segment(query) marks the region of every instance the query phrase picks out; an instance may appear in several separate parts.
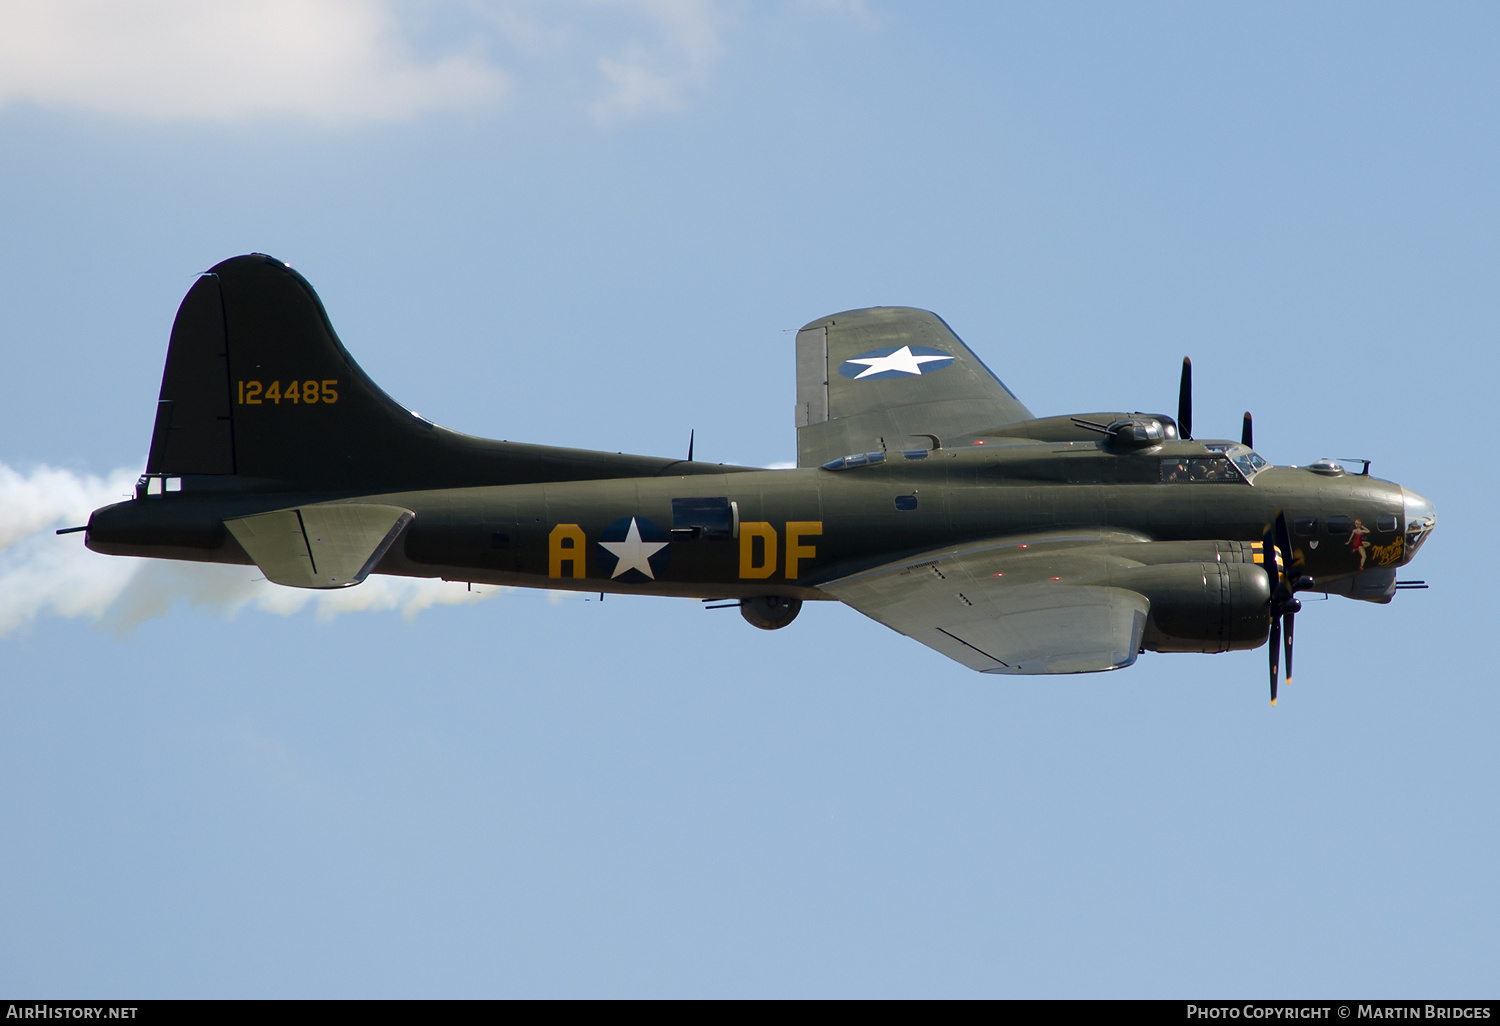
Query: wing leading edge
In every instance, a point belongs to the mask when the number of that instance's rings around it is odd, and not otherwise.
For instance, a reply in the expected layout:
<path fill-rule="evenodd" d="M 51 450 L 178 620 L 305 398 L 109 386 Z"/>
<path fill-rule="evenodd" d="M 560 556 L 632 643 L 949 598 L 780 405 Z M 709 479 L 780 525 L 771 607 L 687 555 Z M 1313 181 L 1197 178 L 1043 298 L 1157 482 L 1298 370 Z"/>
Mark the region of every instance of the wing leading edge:
<path fill-rule="evenodd" d="M 843 312 L 809 323 L 796 337 L 798 466 L 816 466 L 847 453 L 933 446 L 934 437 L 946 444 L 967 441 L 973 434 L 1033 418 L 1032 414 L 936 314 L 905 307 L 881 307 Z"/>
<path fill-rule="evenodd" d="M 1122 668 L 1136 661 L 1151 604 L 1145 596 L 1129 589 L 1093 583 L 1126 561 L 1098 549 L 1106 538 L 1067 539 L 1037 544 L 1005 539 L 972 548 L 928 553 L 824 584 L 821 589 L 868 616 L 966 666 L 982 672 L 1026 675 L 1091 672 Z"/>

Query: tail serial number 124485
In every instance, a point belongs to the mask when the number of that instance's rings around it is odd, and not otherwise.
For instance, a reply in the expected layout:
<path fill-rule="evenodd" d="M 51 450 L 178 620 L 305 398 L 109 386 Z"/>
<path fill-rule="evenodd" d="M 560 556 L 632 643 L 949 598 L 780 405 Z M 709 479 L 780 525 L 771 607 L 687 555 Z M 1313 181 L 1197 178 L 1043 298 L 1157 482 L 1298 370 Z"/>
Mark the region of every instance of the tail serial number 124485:
<path fill-rule="evenodd" d="M 338 402 L 337 379 L 290 381 L 283 387 L 273 380 L 268 387 L 255 380 L 237 382 L 238 405 L 259 405 L 267 402 L 279 405 L 283 402 L 313 404 L 320 403 L 332 404 Z"/>

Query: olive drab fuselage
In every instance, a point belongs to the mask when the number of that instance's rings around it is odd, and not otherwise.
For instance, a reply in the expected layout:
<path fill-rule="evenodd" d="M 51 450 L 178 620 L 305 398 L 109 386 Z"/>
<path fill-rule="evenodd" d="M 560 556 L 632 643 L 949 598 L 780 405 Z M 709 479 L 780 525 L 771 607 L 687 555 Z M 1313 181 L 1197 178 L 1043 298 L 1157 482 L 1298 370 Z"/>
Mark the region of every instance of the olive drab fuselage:
<path fill-rule="evenodd" d="M 825 598 L 818 583 L 926 551 L 999 536 L 1054 537 L 1060 532 L 1114 531 L 1156 542 L 1204 542 L 1206 558 L 1215 558 L 1214 541 L 1258 544 L 1266 523 L 1282 508 L 1295 523 L 1315 522 L 1294 544 L 1307 571 L 1326 587 L 1359 572 L 1397 567 L 1406 561 L 1403 488 L 1371 476 L 1276 466 L 1222 481 L 1162 481 L 1162 464 L 1217 454 L 1198 441 L 1173 441 L 1147 451 L 1112 452 L 1100 441 L 999 444 L 884 454 L 882 461 L 840 469 L 765 470 L 692 464 L 694 474 L 361 494 L 197 495 L 192 488 L 150 495 L 95 518 L 89 543 L 100 551 L 242 563 L 252 561 L 220 525 L 228 518 L 312 501 L 351 500 L 406 506 L 416 517 L 374 571 L 488 584 L 709 598 L 791 593 L 808 600 Z M 642 569 L 616 574 L 619 558 L 602 544 L 622 520 L 665 542 Z M 717 524 L 694 524 L 705 500 L 720 500 L 731 515 Z M 1363 564 L 1348 531 L 1328 532 L 1346 521 L 1369 526 Z"/>

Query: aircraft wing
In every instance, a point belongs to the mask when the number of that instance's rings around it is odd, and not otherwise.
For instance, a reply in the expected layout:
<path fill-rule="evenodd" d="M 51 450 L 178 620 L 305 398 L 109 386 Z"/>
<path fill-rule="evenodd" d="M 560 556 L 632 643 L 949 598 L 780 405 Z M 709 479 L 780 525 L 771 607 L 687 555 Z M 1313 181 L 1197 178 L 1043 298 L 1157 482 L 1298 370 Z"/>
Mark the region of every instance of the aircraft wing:
<path fill-rule="evenodd" d="M 1021 674 L 1078 673 L 1122 668 L 1136 661 L 1150 604 L 1146 597 L 1132 590 L 1095 583 L 1125 561 L 1102 550 L 1102 539 L 1078 538 L 1037 543 L 1003 538 L 976 546 L 925 553 L 821 585 L 822 590 L 885 625 L 973 669 L 990 673 Z"/>
<path fill-rule="evenodd" d="M 936 314 L 905 307 L 881 307 L 843 312 L 808 324 L 796 336 L 798 465 L 807 468 L 856 452 L 936 447 L 930 435 L 945 445 L 967 444 L 973 434 L 1033 418 L 1032 414 Z"/>

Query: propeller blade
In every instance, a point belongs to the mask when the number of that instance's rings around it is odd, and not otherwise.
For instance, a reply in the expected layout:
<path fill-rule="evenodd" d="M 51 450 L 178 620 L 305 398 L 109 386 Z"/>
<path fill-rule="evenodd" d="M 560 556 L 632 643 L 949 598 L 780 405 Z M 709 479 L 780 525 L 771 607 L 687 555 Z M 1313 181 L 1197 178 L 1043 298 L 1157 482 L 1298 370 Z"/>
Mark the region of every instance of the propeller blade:
<path fill-rule="evenodd" d="M 1279 656 L 1284 652 L 1286 668 L 1286 683 L 1291 684 L 1293 663 L 1295 614 L 1302 610 L 1302 603 L 1294 596 L 1297 591 L 1310 589 L 1315 583 L 1312 578 L 1296 572 L 1302 564 L 1299 555 L 1294 552 L 1284 510 L 1278 508 L 1273 525 L 1266 525 L 1263 544 L 1267 552 L 1266 563 L 1272 586 L 1269 602 L 1270 624 L 1270 664 L 1272 704 L 1276 701 Z M 1284 649 L 1282 641 L 1284 620 Z"/>
<path fill-rule="evenodd" d="M 1190 358 L 1184 357 L 1179 392 L 1178 423 L 1180 438 L 1191 440 L 1192 436 L 1192 368 Z"/>
<path fill-rule="evenodd" d="M 1268 647 L 1271 702 L 1274 707 L 1277 699 L 1280 655 L 1281 651 L 1281 613 L 1283 581 L 1277 550 L 1274 525 L 1268 522 L 1264 527 L 1262 543 L 1263 564 L 1268 575 L 1271 595 L 1268 602 L 1269 626 L 1269 643 Z M 1278 509 L 1278 519 L 1284 527 L 1284 514 Z"/>
<path fill-rule="evenodd" d="M 1275 521 L 1275 541 L 1281 552 L 1281 566 L 1284 573 L 1296 562 L 1294 555 L 1284 510 L 1278 509 Z M 1287 591 L 1290 595 L 1290 582 L 1287 581 Z"/>
<path fill-rule="evenodd" d="M 1248 448 L 1253 448 L 1252 414 L 1247 410 L 1243 415 L 1241 443 Z"/>
<path fill-rule="evenodd" d="M 1295 614 L 1289 612 L 1284 618 L 1285 623 L 1284 634 L 1285 674 L 1286 683 L 1290 685 L 1292 681 L 1294 625 L 1295 619 Z"/>
<path fill-rule="evenodd" d="M 1269 643 L 1269 668 L 1271 704 L 1275 705 L 1277 699 L 1279 666 L 1278 660 L 1280 655 L 1281 643 L 1280 617 L 1273 617 L 1271 621 Z"/>

